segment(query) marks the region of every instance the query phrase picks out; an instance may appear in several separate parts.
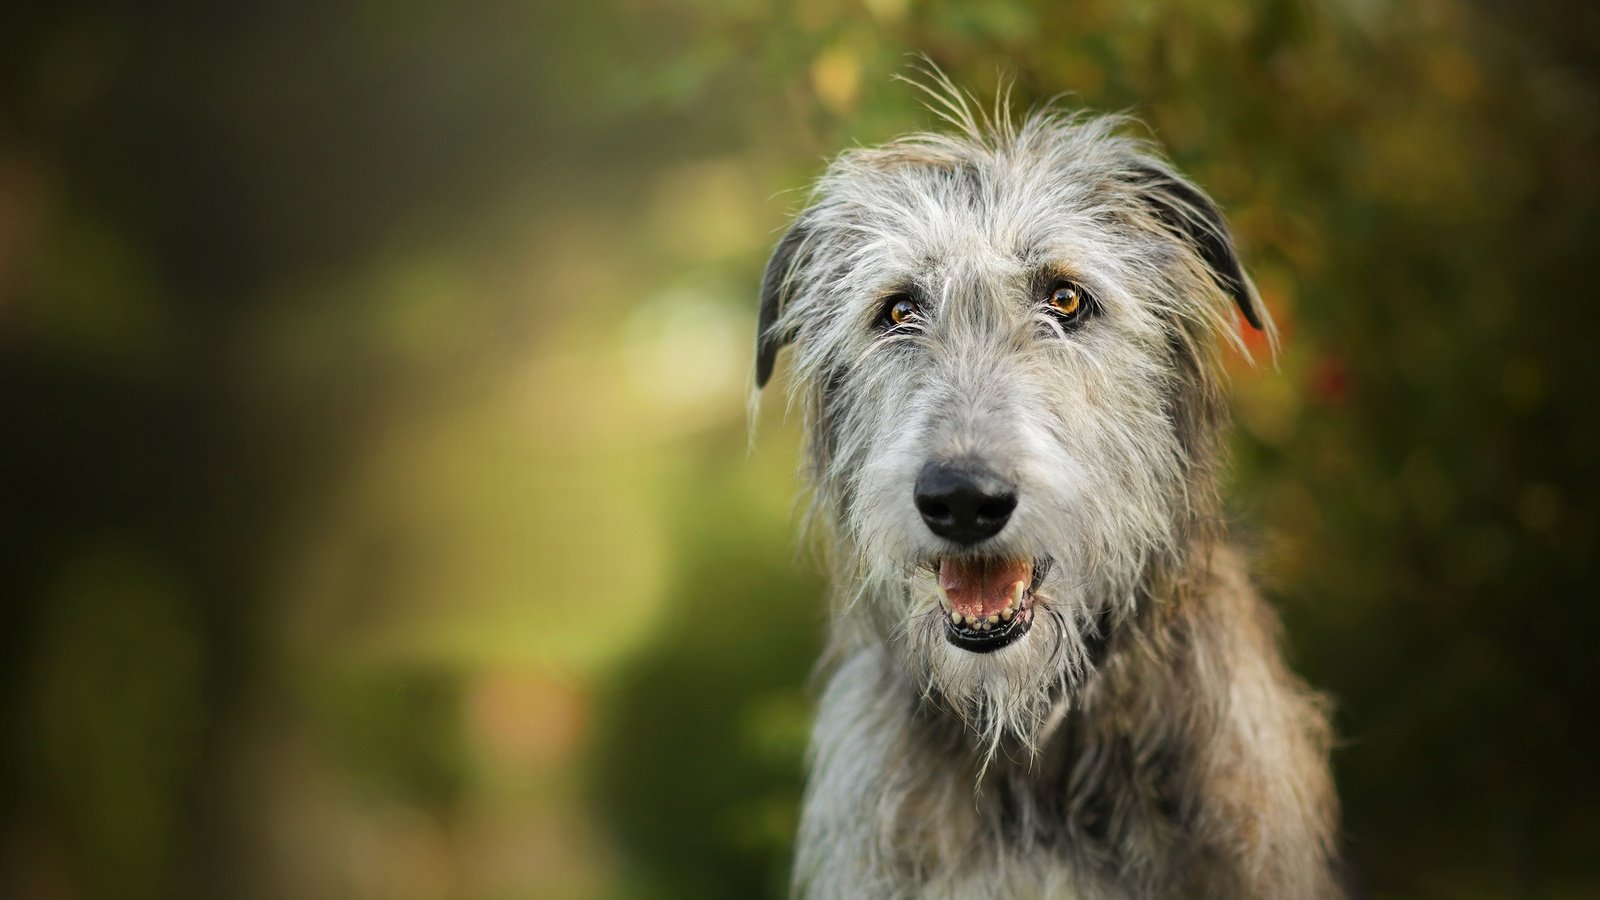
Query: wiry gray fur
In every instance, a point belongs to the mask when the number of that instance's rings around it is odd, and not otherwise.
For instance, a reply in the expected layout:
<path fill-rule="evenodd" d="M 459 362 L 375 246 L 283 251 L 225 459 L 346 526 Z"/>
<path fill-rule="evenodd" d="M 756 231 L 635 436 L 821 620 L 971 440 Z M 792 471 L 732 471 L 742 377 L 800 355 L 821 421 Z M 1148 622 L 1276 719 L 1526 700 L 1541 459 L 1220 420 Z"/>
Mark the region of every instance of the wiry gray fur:
<path fill-rule="evenodd" d="M 764 289 L 758 383 L 768 380 L 778 348 L 790 345 L 789 389 L 806 416 L 814 519 L 832 535 L 836 599 L 794 872 L 796 893 L 807 898 L 1327 898 L 1341 895 L 1332 873 L 1336 804 L 1326 764 L 1329 730 L 1321 704 L 1282 665 L 1273 615 L 1252 589 L 1219 521 L 1219 431 L 1226 422 L 1218 344 L 1238 341 L 1235 308 L 1270 333 L 1271 326 L 1212 203 L 1113 119 L 1039 113 L 1016 125 L 1004 110 L 982 121 L 956 90 L 933 91 L 956 133 L 918 135 L 838 157 L 771 262 Z M 1033 629 L 1015 645 L 984 655 L 950 645 L 932 568 L 940 557 L 964 553 L 930 532 L 913 505 L 913 480 L 930 458 L 980 458 L 1018 484 L 1019 506 L 1004 530 L 979 548 L 986 555 L 1053 559 L 1036 597 Z M 1067 333 L 1039 306 L 1039 272 L 1065 273 L 1094 293 L 1099 313 Z M 888 294 L 915 284 L 930 301 L 924 322 L 908 333 L 883 334 L 871 327 Z"/>

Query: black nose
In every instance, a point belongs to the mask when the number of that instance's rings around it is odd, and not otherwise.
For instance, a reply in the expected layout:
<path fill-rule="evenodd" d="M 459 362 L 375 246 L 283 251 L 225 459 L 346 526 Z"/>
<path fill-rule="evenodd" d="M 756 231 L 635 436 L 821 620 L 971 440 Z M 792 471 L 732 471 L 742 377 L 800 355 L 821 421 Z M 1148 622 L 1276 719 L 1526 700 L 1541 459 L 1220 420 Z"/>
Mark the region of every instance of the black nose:
<path fill-rule="evenodd" d="M 936 535 L 961 544 L 974 544 L 998 534 L 1004 527 L 1017 504 L 1015 486 L 986 467 L 972 462 L 935 462 L 926 463 L 919 475 L 914 490 L 915 504 L 926 524 Z"/>

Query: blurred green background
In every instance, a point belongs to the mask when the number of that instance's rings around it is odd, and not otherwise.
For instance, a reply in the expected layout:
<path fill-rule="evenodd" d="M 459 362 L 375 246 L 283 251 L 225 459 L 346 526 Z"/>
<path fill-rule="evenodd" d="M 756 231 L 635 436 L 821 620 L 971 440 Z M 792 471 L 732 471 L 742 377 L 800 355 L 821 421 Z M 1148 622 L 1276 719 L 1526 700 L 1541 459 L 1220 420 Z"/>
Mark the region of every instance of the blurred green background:
<path fill-rule="evenodd" d="M 796 427 L 770 395 L 750 450 L 746 419 L 757 281 L 766 253 L 829 154 L 931 124 L 916 92 L 892 80 L 921 52 L 983 98 L 1009 72 L 1024 106 L 1067 91 L 1067 104 L 1131 112 L 1224 207 L 1286 340 L 1278 371 L 1235 361 L 1235 490 L 1299 671 L 1336 698 L 1349 857 L 1375 898 L 1600 897 L 1600 779 L 1594 778 L 1600 431 L 1594 254 L 1600 245 L 1600 6 L 1586 2 L 839 0 L 653 2 L 125 4 L 61 1 L 0 11 L 0 778 L 0 897 L 745 898 L 782 894 L 809 711 L 805 681 L 824 623 L 820 569 L 795 549 Z"/>

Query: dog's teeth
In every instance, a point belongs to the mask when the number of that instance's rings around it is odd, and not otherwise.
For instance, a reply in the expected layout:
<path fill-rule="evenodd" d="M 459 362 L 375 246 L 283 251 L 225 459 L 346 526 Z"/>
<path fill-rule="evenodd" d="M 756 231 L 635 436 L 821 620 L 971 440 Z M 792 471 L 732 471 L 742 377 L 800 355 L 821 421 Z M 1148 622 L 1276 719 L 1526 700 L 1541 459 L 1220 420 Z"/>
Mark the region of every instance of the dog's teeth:
<path fill-rule="evenodd" d="M 963 618 L 961 613 L 953 611 L 950 613 L 952 624 L 958 625 L 962 623 Z"/>
<path fill-rule="evenodd" d="M 966 615 L 964 620 L 966 625 L 970 627 L 976 625 L 976 620 L 974 616 L 970 615 Z"/>
<path fill-rule="evenodd" d="M 1016 604 L 1020 605 L 1024 593 L 1026 589 L 1026 582 L 1018 581 L 1013 585 L 1012 592 L 1012 602 Z"/>
<path fill-rule="evenodd" d="M 1006 621 L 1010 621 L 1014 614 L 1010 607 L 1009 602 L 1007 606 L 999 615 L 1000 618 Z"/>
<path fill-rule="evenodd" d="M 943 603 L 948 607 L 950 604 L 950 600 L 947 591 L 942 584 L 938 584 L 937 580 L 935 584 L 938 595 Z"/>
<path fill-rule="evenodd" d="M 992 614 L 987 617 L 987 622 L 992 625 L 999 622 L 1000 618 L 998 614 Z"/>
<path fill-rule="evenodd" d="M 993 627 L 993 625 L 986 621 L 982 623 L 981 628 L 982 631 L 986 632 L 990 631 Z"/>

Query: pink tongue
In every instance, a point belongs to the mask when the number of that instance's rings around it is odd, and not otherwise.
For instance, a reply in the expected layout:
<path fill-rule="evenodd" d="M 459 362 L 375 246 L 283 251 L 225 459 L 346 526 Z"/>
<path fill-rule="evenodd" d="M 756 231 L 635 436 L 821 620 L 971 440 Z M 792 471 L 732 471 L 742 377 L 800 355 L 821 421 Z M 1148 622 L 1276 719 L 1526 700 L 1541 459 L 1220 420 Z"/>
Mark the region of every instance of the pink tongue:
<path fill-rule="evenodd" d="M 997 560 L 993 559 L 961 560 L 946 559 L 940 562 L 938 581 L 950 604 L 952 611 L 979 619 L 1000 613 L 1014 597 L 1016 584 L 1021 582 L 1025 587 L 1032 575 L 1032 563 L 1027 560 Z"/>

